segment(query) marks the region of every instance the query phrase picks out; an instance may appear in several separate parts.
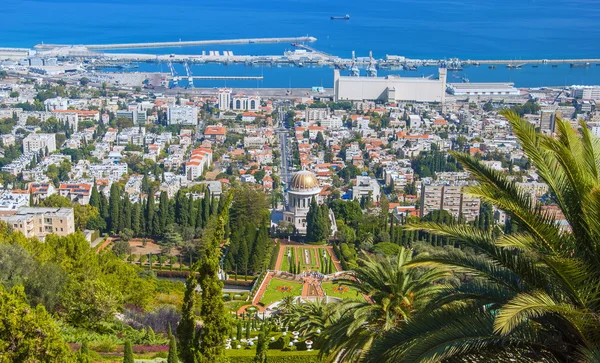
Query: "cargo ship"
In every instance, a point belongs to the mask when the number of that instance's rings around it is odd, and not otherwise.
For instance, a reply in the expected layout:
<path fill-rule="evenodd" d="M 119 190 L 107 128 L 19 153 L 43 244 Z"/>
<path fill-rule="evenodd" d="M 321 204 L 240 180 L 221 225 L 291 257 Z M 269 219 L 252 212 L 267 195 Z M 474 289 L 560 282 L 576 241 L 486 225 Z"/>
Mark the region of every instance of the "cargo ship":
<path fill-rule="evenodd" d="M 346 16 L 331 16 L 330 19 L 333 20 L 349 20 L 350 18 L 349 14 L 344 15 Z"/>

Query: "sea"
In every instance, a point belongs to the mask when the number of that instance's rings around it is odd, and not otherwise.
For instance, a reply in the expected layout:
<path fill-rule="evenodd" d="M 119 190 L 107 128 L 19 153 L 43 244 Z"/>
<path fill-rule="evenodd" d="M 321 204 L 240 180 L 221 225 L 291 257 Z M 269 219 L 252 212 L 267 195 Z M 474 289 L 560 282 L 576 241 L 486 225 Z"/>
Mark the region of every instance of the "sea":
<path fill-rule="evenodd" d="M 371 51 L 376 59 L 394 55 L 422 59 L 508 59 L 517 63 L 524 59 L 551 59 L 600 58 L 600 1 L 595 0 L 379 0 L 374 2 L 349 0 L 224 0 L 216 1 L 194 0 L 0 0 L 0 47 L 32 47 L 38 43 L 87 44 L 174 41 L 246 38 L 314 36 L 319 40 L 309 45 L 319 50 L 350 59 L 352 50 L 360 57 L 367 57 Z M 513 82 L 518 87 L 589 85 L 600 84 L 600 65 L 593 63 L 589 67 L 575 68 L 563 63 L 557 67 L 525 65 L 522 69 L 508 69 L 502 64 L 491 70 L 488 66 L 470 66 L 459 72 L 450 72 L 448 82 L 461 82 L 463 78 L 475 82 Z M 263 81 L 196 81 L 195 87 L 237 87 L 252 88 L 333 86 L 333 69 L 328 67 L 256 67 L 241 65 L 213 65 L 192 65 L 194 75 L 226 76 L 231 75 L 263 75 Z M 278 43 L 154 49 L 123 50 L 128 53 L 175 54 L 199 54 L 213 50 L 227 50 L 240 55 L 281 55 L 293 47 L 288 43 Z M 416 71 L 380 70 L 379 75 L 396 74 L 401 76 L 426 77 L 437 74 L 436 67 L 421 67 Z M 134 71 L 169 71 L 166 64 L 144 64 Z M 330 20 L 330 16 L 342 16 L 349 14 L 350 20 Z M 182 65 L 174 65 L 180 74 L 186 74 Z"/>

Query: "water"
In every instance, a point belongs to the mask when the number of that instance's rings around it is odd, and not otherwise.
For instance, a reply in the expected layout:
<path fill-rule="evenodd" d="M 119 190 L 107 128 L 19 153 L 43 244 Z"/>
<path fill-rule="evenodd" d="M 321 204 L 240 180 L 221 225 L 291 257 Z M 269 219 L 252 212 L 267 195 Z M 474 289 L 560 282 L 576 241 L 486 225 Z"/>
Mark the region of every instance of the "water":
<path fill-rule="evenodd" d="M 0 46 L 31 47 L 39 42 L 78 44 L 165 41 L 260 37 L 284 37 L 310 35 L 319 39 L 311 45 L 320 50 L 348 58 L 354 49 L 358 56 L 367 56 L 371 50 L 378 59 L 390 54 L 415 58 L 510 59 L 514 60 L 536 58 L 600 58 L 600 26 L 600 8 L 596 0 L 508 0 L 504 1 L 458 0 L 381 0 L 377 2 L 338 0 L 294 0 L 284 1 L 266 0 L 255 2 L 233 0 L 203 3 L 193 0 L 157 1 L 153 0 L 2 0 L 0 19 Z M 567 65 L 533 67 L 529 65 L 520 70 L 508 70 L 502 65 L 493 70 L 485 66 L 468 68 L 462 73 L 473 82 L 511 81 L 522 87 L 549 85 L 600 84 L 600 68 L 593 63 L 590 68 L 571 68 Z M 192 67 L 195 75 L 264 75 L 265 81 L 229 82 L 228 87 L 288 87 L 291 81 L 291 87 L 332 86 L 333 71 L 329 68 L 283 68 L 208 65 Z M 237 54 L 283 54 L 284 50 L 291 48 L 289 44 L 251 44 L 247 45 L 128 50 L 124 52 L 196 54 L 211 50 L 230 50 Z M 415 72 L 379 71 L 382 75 L 388 73 L 415 76 L 426 76 L 437 73 L 435 69 L 424 67 Z M 329 16 L 351 14 L 350 21 L 330 21 Z M 202 82 L 199 86 L 223 86 L 226 82 Z M 160 66 L 143 64 L 140 70 L 160 70 Z"/>

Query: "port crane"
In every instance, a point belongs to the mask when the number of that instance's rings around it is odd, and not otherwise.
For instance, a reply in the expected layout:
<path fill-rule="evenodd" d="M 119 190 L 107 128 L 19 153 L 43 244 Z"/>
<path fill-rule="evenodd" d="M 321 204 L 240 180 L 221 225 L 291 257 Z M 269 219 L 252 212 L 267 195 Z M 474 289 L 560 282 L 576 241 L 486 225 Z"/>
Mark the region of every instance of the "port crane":
<path fill-rule="evenodd" d="M 352 51 L 352 59 L 350 71 L 350 76 L 357 77 L 360 75 L 360 72 L 356 64 L 355 57 L 355 51 Z"/>
<path fill-rule="evenodd" d="M 372 51 L 370 51 L 369 54 L 369 64 L 367 68 L 367 76 L 370 77 L 377 77 L 377 69 L 376 69 L 374 60 L 372 55 Z"/>
<path fill-rule="evenodd" d="M 552 104 L 553 105 L 555 104 L 563 93 L 564 91 L 565 93 L 565 89 L 561 89 L 561 90 L 557 95 L 553 101 Z"/>
<path fill-rule="evenodd" d="M 168 64 L 170 71 L 172 79 L 172 84 L 170 88 L 174 88 L 178 87 L 178 82 L 179 78 L 176 71 L 175 70 L 171 61 L 168 61 Z"/>
<path fill-rule="evenodd" d="M 187 61 L 184 62 L 184 66 L 188 79 L 188 83 L 187 88 L 189 88 L 193 89 L 194 87 L 193 79 L 193 75 L 191 70 L 187 62 Z"/>

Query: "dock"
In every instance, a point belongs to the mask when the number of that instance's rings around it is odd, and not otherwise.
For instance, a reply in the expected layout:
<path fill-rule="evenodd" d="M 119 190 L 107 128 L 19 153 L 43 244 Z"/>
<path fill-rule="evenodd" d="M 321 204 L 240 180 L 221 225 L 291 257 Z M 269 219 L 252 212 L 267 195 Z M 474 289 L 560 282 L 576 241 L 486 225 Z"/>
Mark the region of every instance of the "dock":
<path fill-rule="evenodd" d="M 58 48 L 81 47 L 91 51 L 96 50 L 132 49 L 141 48 L 157 48 L 180 47 L 195 46 L 218 45 L 255 44 L 253 43 L 261 44 L 291 42 L 315 42 L 317 38 L 309 36 L 304 36 L 300 37 L 266 38 L 229 39 L 217 40 L 204 40 L 186 41 L 164 42 L 134 43 L 106 44 L 76 45 L 62 44 L 39 44 L 33 47 L 38 50 L 50 50 Z"/>
<path fill-rule="evenodd" d="M 192 76 L 190 77 L 186 76 L 181 76 L 177 77 L 184 80 L 187 79 L 191 78 L 195 80 L 262 80 L 265 78 L 262 76 Z M 174 77 L 170 77 L 168 78 L 172 78 Z"/>

